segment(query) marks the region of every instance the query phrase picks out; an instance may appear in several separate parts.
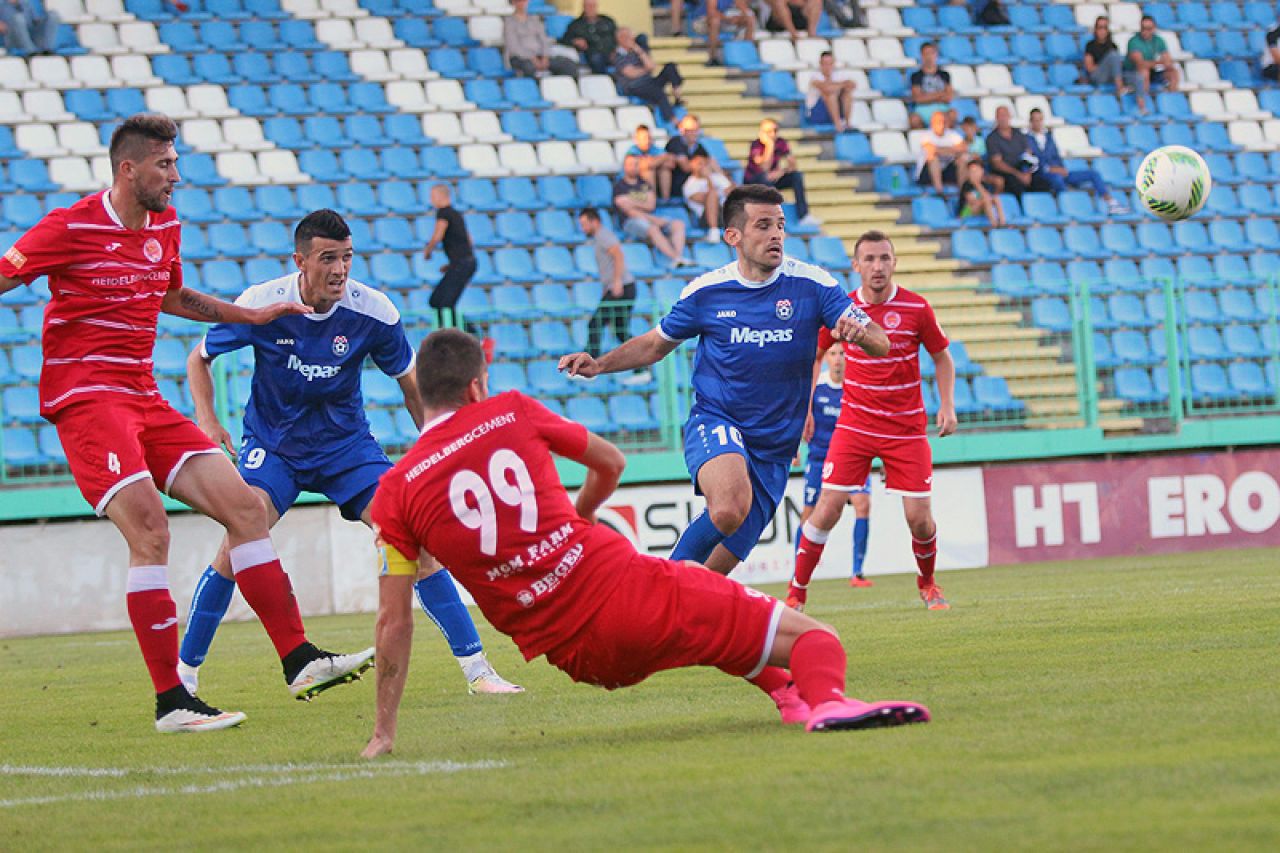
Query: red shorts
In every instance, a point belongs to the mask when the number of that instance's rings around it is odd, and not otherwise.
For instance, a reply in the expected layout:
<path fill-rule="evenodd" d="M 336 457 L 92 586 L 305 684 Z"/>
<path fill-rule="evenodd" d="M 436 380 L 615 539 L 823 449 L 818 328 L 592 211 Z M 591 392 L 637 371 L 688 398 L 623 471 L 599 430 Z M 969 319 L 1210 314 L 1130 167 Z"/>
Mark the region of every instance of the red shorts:
<path fill-rule="evenodd" d="M 547 660 L 576 680 L 612 689 L 633 685 L 658 672 L 681 667 L 714 666 L 734 676 L 754 677 L 765 665 L 781 615 L 781 602 L 706 569 L 638 553 L 625 568 L 610 567 L 624 578 L 573 641 L 547 652 Z"/>
<path fill-rule="evenodd" d="M 850 492 L 863 485 L 870 471 L 873 458 L 879 457 L 883 463 L 886 488 L 888 492 L 913 497 L 928 497 L 931 493 L 933 471 L 931 449 L 927 438 L 884 438 L 868 435 L 837 425 L 823 467 L 822 489 Z"/>
<path fill-rule="evenodd" d="M 133 482 L 149 477 L 166 493 L 182 465 L 193 455 L 220 452 L 206 434 L 159 396 L 150 398 L 122 398 L 118 400 L 97 399 L 71 405 L 54 414 L 53 421 L 77 485 L 100 517 L 110 500 L 123 487 Z"/>

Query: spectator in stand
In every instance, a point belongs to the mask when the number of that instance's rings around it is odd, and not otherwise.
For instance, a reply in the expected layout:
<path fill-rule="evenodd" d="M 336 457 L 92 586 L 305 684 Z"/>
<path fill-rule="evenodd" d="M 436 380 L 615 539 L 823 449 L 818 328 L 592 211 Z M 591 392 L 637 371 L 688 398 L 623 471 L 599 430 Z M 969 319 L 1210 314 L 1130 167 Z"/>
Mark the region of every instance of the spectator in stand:
<path fill-rule="evenodd" d="M 686 244 L 685 225 L 681 220 L 656 216 L 657 196 L 652 185 L 642 178 L 639 171 L 639 157 L 627 155 L 624 159 L 623 175 L 613 184 L 614 204 L 625 234 L 633 239 L 646 240 L 677 267 L 693 263 L 684 256 Z"/>
<path fill-rule="evenodd" d="M 1179 72 L 1170 55 L 1165 41 L 1156 32 L 1156 25 L 1152 16 L 1142 16 L 1140 31 L 1130 38 L 1126 50 L 1125 70 L 1130 72 L 1134 80 L 1139 112 L 1146 113 L 1152 85 L 1164 85 L 1170 91 L 1177 91 L 1180 83 Z"/>
<path fill-rule="evenodd" d="M 912 109 L 910 116 L 910 124 L 913 129 L 922 129 L 929 126 L 931 117 L 936 111 L 945 114 L 948 127 L 954 127 L 957 119 L 956 112 L 950 105 L 954 95 L 949 73 L 939 67 L 937 44 L 927 41 L 921 47 L 921 68 L 913 73 L 910 78 Z"/>
<path fill-rule="evenodd" d="M 970 155 L 963 135 L 956 130 L 947 128 L 945 114 L 936 111 L 931 117 L 929 130 L 917 136 L 917 147 L 916 182 L 921 185 L 931 185 L 938 194 L 944 193 L 944 182 L 958 186 L 965 176 Z"/>
<path fill-rule="evenodd" d="M 450 186 L 441 183 L 433 185 L 430 191 L 430 202 L 436 209 L 436 221 L 432 235 L 423 251 L 424 257 L 429 259 L 438 245 L 443 246 L 448 262 L 442 269 L 442 277 L 429 297 L 429 306 L 436 311 L 437 328 L 456 325 L 455 307 L 465 289 L 475 274 L 477 267 L 472 241 L 461 213 L 452 206 Z M 477 327 L 467 322 L 464 326 L 469 333 L 481 336 Z"/>
<path fill-rule="evenodd" d="M 795 196 L 796 211 L 802 225 L 815 228 L 822 223 L 810 214 L 806 197 L 803 173 L 799 171 L 797 161 L 786 140 L 778 136 L 778 124 L 774 119 L 767 118 L 761 121 L 758 138 L 752 143 L 743 177 L 743 184 L 761 184 L 780 189 L 793 189 Z"/>
<path fill-rule="evenodd" d="M 613 54 L 617 47 L 616 35 L 617 29 L 613 18 L 598 14 L 598 0 L 583 0 L 583 13 L 569 24 L 560 41 L 564 45 L 575 48 L 579 53 L 581 63 L 589 67 L 593 73 L 603 74 L 609 72 Z"/>
<path fill-rule="evenodd" d="M 1274 82 L 1280 82 L 1280 21 L 1274 28 L 1266 33 L 1261 66 L 1261 75 L 1264 79 Z"/>
<path fill-rule="evenodd" d="M 1005 226 L 1006 221 L 1002 202 L 998 196 L 987 189 L 985 169 L 980 159 L 974 158 L 967 163 L 965 179 L 959 189 L 959 198 L 957 206 L 957 217 L 962 218 L 985 216 L 992 226 Z"/>
<path fill-rule="evenodd" d="M 617 73 L 618 89 L 621 94 L 637 98 L 652 106 L 665 122 L 675 122 L 675 105 L 680 102 L 680 89 L 683 79 L 674 63 L 667 63 L 659 70 L 647 50 L 637 43 L 633 30 L 624 26 L 617 31 L 617 47 L 613 56 L 613 64 Z M 672 90 L 670 97 L 666 92 L 668 84 Z"/>
<path fill-rule="evenodd" d="M 987 138 L 986 143 L 989 167 L 1005 180 L 1005 191 L 1019 197 L 1026 192 L 1052 192 L 1052 185 L 1047 181 L 1038 161 L 1032 153 L 1029 141 L 1023 133 L 1012 126 L 1010 108 L 1001 105 L 996 112 L 996 125 Z"/>
<path fill-rule="evenodd" d="M 855 77 L 852 71 L 836 69 L 833 52 L 828 51 L 821 53 L 818 73 L 809 80 L 806 96 L 806 118 L 812 124 L 820 125 L 833 124 L 838 134 L 850 128 L 853 97 L 856 86 Z"/>
<path fill-rule="evenodd" d="M 513 12 L 503 20 L 503 44 L 504 56 L 509 66 L 517 75 L 530 77 L 551 74 L 578 77 L 578 64 L 564 57 L 551 55 L 553 43 L 547 34 L 543 20 L 539 17 L 528 15 L 528 0 L 512 0 Z"/>
<path fill-rule="evenodd" d="M 592 247 L 603 287 L 602 299 L 589 321 L 585 351 L 595 357 L 600 356 L 602 331 L 611 326 L 619 345 L 630 338 L 631 317 L 636 297 L 635 279 L 628 268 L 619 239 L 603 222 L 598 210 L 587 206 L 579 215 L 580 228 Z M 623 384 L 644 384 L 652 380 L 652 373 L 642 369 L 623 380 Z"/>
<path fill-rule="evenodd" d="M 970 162 L 975 159 L 985 163 L 987 158 L 986 138 L 979 134 L 979 128 L 977 120 L 971 116 L 966 116 L 961 123 L 960 127 L 965 140 L 967 151 L 970 156 Z M 1003 177 L 987 173 L 984 166 L 984 180 L 986 187 L 995 193 L 1003 192 L 1004 182 Z"/>
<path fill-rule="evenodd" d="M 61 22 L 59 15 L 51 9 L 38 7 L 32 0 L 0 0 L 0 34 L 4 34 L 4 44 L 10 54 L 18 56 L 37 54 L 51 54 L 56 46 L 58 29 Z"/>
<path fill-rule="evenodd" d="M 810 37 L 816 36 L 816 32 L 823 7 L 823 0 L 767 0 L 771 13 L 765 26 L 771 32 L 787 32 L 794 40 L 801 37 L 800 30 L 805 30 Z"/>
<path fill-rule="evenodd" d="M 682 190 L 687 206 L 707 231 L 706 242 L 715 243 L 721 239 L 722 205 L 734 185 L 728 176 L 712 166 L 712 159 L 704 153 L 695 153 L 691 158 L 692 173 L 684 183 Z"/>
<path fill-rule="evenodd" d="M 1008 26 L 1012 21 L 1002 0 L 975 0 L 969 5 L 976 23 L 987 26 Z"/>
<path fill-rule="evenodd" d="M 1084 77 L 1093 86 L 1103 86 L 1109 83 L 1114 83 L 1117 96 L 1121 96 L 1127 92 L 1123 79 L 1123 57 L 1113 40 L 1109 27 L 1109 19 L 1105 16 L 1098 16 L 1095 22 L 1092 40 L 1085 44 L 1083 59 Z"/>
<path fill-rule="evenodd" d="M 646 125 L 638 125 L 633 134 L 633 143 L 624 156 L 634 156 L 639 159 L 641 176 L 647 181 L 657 187 L 660 200 L 664 202 L 671 198 L 675 157 L 653 142 L 650 128 Z"/>
<path fill-rule="evenodd" d="M 710 56 L 709 65 L 723 65 L 720 49 L 720 32 L 726 25 L 732 29 L 741 31 L 741 37 L 748 41 L 754 41 L 757 22 L 748 0 L 711 0 L 705 3 L 706 12 L 707 50 Z M 684 24 L 683 20 L 684 0 L 671 0 L 671 14 L 670 23 L 672 35 L 682 35 Z"/>
<path fill-rule="evenodd" d="M 1039 160 L 1039 171 L 1050 186 L 1052 192 L 1058 193 L 1069 187 L 1090 186 L 1096 195 L 1105 200 L 1111 214 L 1123 214 L 1129 212 L 1127 207 L 1113 196 L 1101 175 L 1093 168 L 1068 171 L 1050 131 L 1044 127 L 1044 116 L 1041 110 L 1033 109 L 1029 115 L 1029 127 L 1027 136 L 1031 152 Z"/>
<path fill-rule="evenodd" d="M 720 171 L 719 164 L 715 162 L 701 142 L 700 122 L 697 116 L 688 113 L 679 122 L 677 126 L 679 133 L 667 141 L 666 152 L 673 157 L 672 185 L 671 194 L 683 196 L 683 185 L 693 172 L 692 159 L 695 155 L 700 154 L 707 158 L 714 171 Z"/>

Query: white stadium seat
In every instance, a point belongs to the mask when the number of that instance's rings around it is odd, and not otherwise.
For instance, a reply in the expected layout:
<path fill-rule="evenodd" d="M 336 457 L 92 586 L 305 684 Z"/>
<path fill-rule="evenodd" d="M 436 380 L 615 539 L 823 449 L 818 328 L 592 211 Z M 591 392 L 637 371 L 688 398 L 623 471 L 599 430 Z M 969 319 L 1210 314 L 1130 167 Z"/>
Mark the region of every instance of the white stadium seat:
<path fill-rule="evenodd" d="M 391 24 L 386 18 L 364 18 L 355 22 L 355 36 L 357 40 L 370 47 L 386 49 L 406 46 L 393 33 Z"/>
<path fill-rule="evenodd" d="M 620 128 L 616 122 L 613 110 L 601 107 L 583 108 L 577 112 L 577 121 L 579 129 L 596 139 L 609 140 L 615 140 L 629 138 L 631 134 Z"/>
<path fill-rule="evenodd" d="M 458 150 L 459 163 L 461 167 L 478 177 L 500 177 L 510 175 L 510 170 L 500 164 L 495 147 L 487 144 L 473 143 L 460 146 Z"/>
<path fill-rule="evenodd" d="M 125 54 L 111 57 L 111 74 L 123 85 L 135 88 L 149 88 L 163 84 L 162 80 L 154 75 L 149 58 L 143 55 Z"/>
<path fill-rule="evenodd" d="M 549 170 L 538 162 L 536 151 L 532 144 L 521 142 L 504 143 L 498 147 L 498 155 L 500 164 L 514 175 L 519 176 L 537 176 L 550 174 Z"/>
<path fill-rule="evenodd" d="M 1169 52 L 1171 56 L 1174 60 L 1179 62 L 1194 58 L 1194 55 L 1184 49 L 1181 45 L 1177 33 L 1169 31 L 1160 34 L 1165 41 Z"/>
<path fill-rule="evenodd" d="M 426 101 L 432 105 L 435 109 L 458 112 L 474 109 L 474 105 L 467 100 L 460 82 L 452 79 L 441 79 L 425 82 L 425 89 Z"/>
<path fill-rule="evenodd" d="M 875 63 L 870 59 L 865 42 L 861 39 L 844 37 L 832 40 L 832 48 L 833 56 L 838 66 L 844 67 L 861 68 L 874 67 Z"/>
<path fill-rule="evenodd" d="M 300 170 L 294 152 L 285 150 L 268 150 L 260 152 L 257 156 L 258 165 L 260 173 L 269 177 L 270 182 L 274 184 L 292 185 L 310 183 L 310 178 Z"/>
<path fill-rule="evenodd" d="M 496 144 L 514 141 L 513 137 L 509 134 L 502 130 L 497 114 L 492 111 L 480 110 L 467 112 L 461 115 L 461 121 L 463 133 L 473 138 L 480 143 Z"/>
<path fill-rule="evenodd" d="M 1025 122 L 1029 122 L 1031 110 L 1039 109 L 1043 113 L 1046 126 L 1055 127 L 1065 124 L 1062 120 L 1053 114 L 1049 100 L 1044 95 L 1020 95 L 1015 98 L 1015 115 Z"/>
<path fill-rule="evenodd" d="M 70 192 L 81 193 L 88 193 L 102 188 L 111 182 L 101 180 L 91 168 L 88 160 L 83 157 L 62 157 L 49 160 L 48 168 L 51 180 Z"/>
<path fill-rule="evenodd" d="M 869 56 L 877 66 L 889 68 L 915 68 L 919 62 L 913 58 L 907 58 L 904 54 L 901 40 L 894 38 L 873 38 L 868 40 L 867 45 Z"/>
<path fill-rule="evenodd" d="M 967 97 L 979 97 L 990 92 L 978 82 L 974 68 L 970 66 L 958 64 L 948 65 L 946 69 L 950 76 L 953 89 L 957 94 Z"/>
<path fill-rule="evenodd" d="M 795 45 L 795 52 L 798 59 L 802 64 L 804 68 L 813 69 L 817 68 L 823 53 L 831 50 L 831 43 L 826 38 L 800 38 Z"/>
<path fill-rule="evenodd" d="M 1220 79 L 1216 63 L 1204 59 L 1185 62 L 1183 78 L 1186 82 L 1186 89 L 1198 89 L 1221 90 L 1231 88 L 1231 84 Z"/>
<path fill-rule="evenodd" d="M 228 104 L 225 88 L 219 85 L 202 84 L 189 87 L 187 91 L 187 100 L 189 107 L 203 117 L 218 118 L 237 116 L 238 112 Z"/>
<path fill-rule="evenodd" d="M 1023 93 L 1025 89 L 1021 86 L 1014 84 L 1008 66 L 992 64 L 985 64 L 977 67 L 975 73 L 977 84 L 991 94 L 996 95 L 1010 95 Z"/>
<path fill-rule="evenodd" d="M 108 155 L 93 157 L 90 162 L 90 166 L 93 177 L 98 187 L 103 187 L 110 186 L 113 181 L 113 172 Z"/>
<path fill-rule="evenodd" d="M 633 134 L 636 127 L 643 125 L 649 127 L 655 140 L 658 141 L 660 137 L 665 138 L 665 131 L 658 127 L 657 123 L 650 107 L 641 105 L 631 105 L 618 108 L 615 112 L 615 120 L 617 125 L 629 140 Z M 581 127 L 581 116 L 578 121 Z"/>
<path fill-rule="evenodd" d="M 119 25 L 118 31 L 120 48 L 117 52 L 126 52 L 150 54 L 165 53 L 169 51 L 168 47 L 160 42 L 157 30 L 154 24 L 148 21 L 133 21 Z"/>
<path fill-rule="evenodd" d="M 66 111 L 61 93 L 57 91 L 45 89 L 33 89 L 22 93 L 23 110 L 30 115 L 34 120 L 54 123 L 74 120 L 74 115 Z"/>
<path fill-rule="evenodd" d="M 871 114 L 874 122 L 890 130 L 907 131 L 910 126 L 908 111 L 903 101 L 898 99 L 882 98 L 871 103 Z"/>
<path fill-rule="evenodd" d="M 491 14 L 506 15 L 510 14 L 513 10 L 512 5 L 506 0 L 472 0 L 473 5 L 479 9 Z"/>
<path fill-rule="evenodd" d="M 477 15 L 468 20 L 468 32 L 470 37 L 484 45 L 501 46 L 503 42 L 503 23 L 502 18 L 492 15 Z"/>
<path fill-rule="evenodd" d="M 379 82 L 383 82 L 400 79 L 401 75 L 390 68 L 388 57 L 385 51 L 381 49 L 366 49 L 351 52 L 349 56 L 350 64 L 353 72 L 368 80 Z"/>
<path fill-rule="evenodd" d="M 1264 135 L 1261 124 L 1255 121 L 1239 120 L 1230 122 L 1227 126 L 1230 141 L 1251 151 L 1273 151 L 1278 147 L 1276 142 L 1267 139 Z"/>
<path fill-rule="evenodd" d="M 182 122 L 181 129 L 181 137 L 184 142 L 199 151 L 209 153 L 217 153 L 237 150 L 237 146 L 227 141 L 224 137 L 222 127 L 217 120 L 206 118 L 199 119 L 189 119 Z"/>
<path fill-rule="evenodd" d="M 79 25 L 77 33 L 78 40 L 82 46 L 93 52 L 101 54 L 110 54 L 127 52 L 128 48 L 122 46 L 116 26 L 111 24 L 94 22 Z"/>
<path fill-rule="evenodd" d="M 1121 3 L 1112 3 L 1109 8 L 1112 29 L 1126 31 L 1137 31 L 1140 27 L 1141 19 L 1143 14 L 1140 4 L 1123 2 Z M 1091 17 L 1088 21 L 1086 26 L 1091 30 L 1095 19 Z"/>
<path fill-rule="evenodd" d="M 39 85 L 31 79 L 27 61 L 22 57 L 0 57 L 0 80 L 4 80 L 4 87 L 9 90 L 18 91 L 39 87 Z"/>
<path fill-rule="evenodd" d="M 1226 122 L 1232 120 L 1235 116 L 1224 106 L 1222 94 L 1216 91 L 1194 91 L 1189 94 L 1188 100 L 1191 111 L 1201 115 L 1210 121 L 1219 122 Z"/>
<path fill-rule="evenodd" d="M 1074 6 L 1073 11 L 1078 25 L 1091 32 L 1095 21 L 1097 17 L 1108 15 L 1106 7 L 1098 3 L 1081 3 Z M 1122 29 L 1118 24 L 1113 22 L 1112 26 L 1113 30 Z M 1123 29 L 1136 29 L 1136 27 L 1128 27 Z"/>
<path fill-rule="evenodd" d="M 321 8 L 318 0 L 281 0 L 281 8 L 294 17 L 304 19 L 315 19 L 328 17 L 329 13 Z"/>
<path fill-rule="evenodd" d="M 86 122 L 71 122 L 58 125 L 57 131 L 59 144 L 72 154 L 87 157 L 107 153 L 107 148 L 102 144 L 96 125 Z"/>
<path fill-rule="evenodd" d="M 592 104 L 598 106 L 626 106 L 630 100 L 619 95 L 614 82 L 612 78 L 606 75 L 586 75 L 579 80 L 579 90 L 583 98 L 587 99 Z"/>
<path fill-rule="evenodd" d="M 70 60 L 70 72 L 79 87 L 104 89 L 120 87 L 123 83 L 113 74 L 110 62 L 104 56 L 94 55 L 73 56 Z"/>
<path fill-rule="evenodd" d="M 441 112 L 423 116 L 423 123 L 424 133 L 441 144 L 448 145 L 457 145 L 473 142 L 472 138 L 463 131 L 459 114 L 452 112 Z"/>
<path fill-rule="evenodd" d="M 349 50 L 365 47 L 364 43 L 357 38 L 351 20 L 342 18 L 318 19 L 315 24 L 316 38 L 321 42 L 333 48 L 340 50 Z"/>
<path fill-rule="evenodd" d="M 85 12 L 96 20 L 112 23 L 121 23 L 134 20 L 134 16 L 126 11 L 121 0 L 85 0 Z"/>
<path fill-rule="evenodd" d="M 880 34 L 900 37 L 910 35 L 913 31 L 903 25 L 900 14 L 896 9 L 888 7 L 870 7 L 865 10 L 866 28 Z"/>
<path fill-rule="evenodd" d="M 800 61 L 796 54 L 794 43 L 790 39 L 783 37 L 759 40 L 757 47 L 761 60 L 765 64 L 776 70 L 795 71 L 811 67 Z"/>
<path fill-rule="evenodd" d="M 70 66 L 66 58 L 61 56 L 33 56 L 29 62 L 29 68 L 30 78 L 42 87 L 58 89 L 77 88 L 80 84 L 72 77 Z"/>
<path fill-rule="evenodd" d="M 274 144 L 264 138 L 262 124 L 257 118 L 249 117 L 233 117 L 222 120 L 222 137 L 240 150 L 261 151 L 274 148 Z"/>
<path fill-rule="evenodd" d="M 30 121 L 32 117 L 25 111 L 18 92 L 6 91 L 0 88 L 0 124 L 12 124 Z"/>
<path fill-rule="evenodd" d="M 575 143 L 577 160 L 588 171 L 599 174 L 613 174 L 619 171 L 621 164 L 617 159 L 612 145 L 602 140 L 586 140 Z"/>
<path fill-rule="evenodd" d="M 217 153 L 215 162 L 219 173 L 235 184 L 254 186 L 267 184 L 271 181 L 259 171 L 257 159 L 249 152 L 230 151 Z"/>
<path fill-rule="evenodd" d="M 564 175 L 577 175 L 585 173 L 584 167 L 578 162 L 576 153 L 571 143 L 564 141 L 555 140 L 536 143 L 539 162 L 548 169 L 551 174 Z"/>
<path fill-rule="evenodd" d="M 870 136 L 872 151 L 878 156 L 891 163 L 901 163 L 914 162 L 915 156 L 908 146 L 905 135 L 899 131 L 886 130 L 874 132 Z"/>
<path fill-rule="evenodd" d="M 1225 109 L 1235 117 L 1241 119 L 1263 121 L 1273 117 L 1271 113 L 1261 109 L 1255 93 L 1251 90 L 1233 89 L 1223 93 L 1223 101 Z"/>
<path fill-rule="evenodd" d="M 14 137 L 17 146 L 35 157 L 44 158 L 64 156 L 69 153 L 67 149 L 59 144 L 55 128 L 50 124 L 37 122 L 24 124 L 15 128 Z"/>
<path fill-rule="evenodd" d="M 73 25 L 92 22 L 96 19 L 86 9 L 83 0 L 46 0 L 45 6 L 58 13 L 64 23 Z"/>
<path fill-rule="evenodd" d="M 1066 125 L 1054 131 L 1054 138 L 1059 148 L 1061 154 L 1065 157 L 1100 157 L 1104 152 L 1090 144 L 1086 131 L 1081 127 L 1070 125 Z"/>
<path fill-rule="evenodd" d="M 405 112 L 416 113 L 423 113 L 433 111 L 439 107 L 429 99 L 428 93 L 424 93 L 423 85 L 418 81 L 412 80 L 389 81 L 385 86 L 385 92 L 388 103 Z"/>
<path fill-rule="evenodd" d="M 877 121 L 872 112 L 871 105 L 875 101 L 855 100 L 852 105 L 852 111 L 850 117 L 850 126 L 864 133 L 868 133 L 886 129 L 885 125 Z"/>
<path fill-rule="evenodd" d="M 359 6 L 357 0 L 320 0 L 319 7 L 329 16 L 356 19 L 368 16 L 369 12 Z"/>
<path fill-rule="evenodd" d="M 147 107 L 149 111 L 162 113 L 176 120 L 196 117 L 197 113 L 188 106 L 186 93 L 182 88 L 171 86 L 163 86 L 149 89 L 144 92 Z"/>
<path fill-rule="evenodd" d="M 434 79 L 439 75 L 429 68 L 425 53 L 418 48 L 395 48 L 388 52 L 389 66 L 400 78 L 413 81 L 422 81 Z"/>
<path fill-rule="evenodd" d="M 572 77 L 556 75 L 542 78 L 539 82 L 542 98 L 561 108 L 572 109 L 588 106 L 592 103 L 581 95 L 578 84 Z"/>
<path fill-rule="evenodd" d="M 1015 125 L 1023 124 L 1022 118 L 1018 115 L 1014 101 L 1008 96 L 987 96 L 979 100 L 979 110 L 982 122 L 994 124 L 996 111 L 1002 106 L 1009 108 L 1012 114 L 1012 120 Z"/>
<path fill-rule="evenodd" d="M 1263 122 L 1263 135 L 1266 140 L 1280 147 L 1280 119 L 1271 118 Z"/>

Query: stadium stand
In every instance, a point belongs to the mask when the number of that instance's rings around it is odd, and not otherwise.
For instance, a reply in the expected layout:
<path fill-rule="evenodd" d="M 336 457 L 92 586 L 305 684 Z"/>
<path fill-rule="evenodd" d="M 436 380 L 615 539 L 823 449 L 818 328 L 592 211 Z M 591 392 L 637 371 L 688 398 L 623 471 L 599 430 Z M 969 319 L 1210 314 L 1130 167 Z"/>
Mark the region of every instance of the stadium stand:
<path fill-rule="evenodd" d="M 1013 27 L 976 27 L 962 6 L 865 2 L 866 27 L 840 31 L 824 15 L 815 38 L 725 42 L 724 67 L 709 67 L 698 37 L 653 38 L 654 60 L 680 64 L 687 107 L 702 118 L 708 148 L 736 178 L 761 116 L 780 115 L 805 171 L 822 231 L 790 237 L 788 252 L 824 265 L 855 287 L 849 256 L 856 235 L 872 225 L 886 230 L 899 246 L 899 281 L 928 295 L 955 342 L 958 408 L 967 424 L 1007 428 L 1076 424 L 1093 375 L 1111 424 L 1121 429 L 1168 410 L 1171 371 L 1190 405 L 1214 408 L 1275 402 L 1277 391 L 1276 281 L 1280 255 L 1280 93 L 1256 77 L 1262 37 L 1276 15 L 1266 3 L 1012 4 Z M 500 60 L 502 0 L 196 0 L 184 15 L 159 0 L 46 0 L 66 22 L 54 56 L 0 58 L 0 243 L 7 245 L 44 213 L 110 181 L 104 145 L 118 119 L 148 108 L 180 120 L 183 186 L 178 195 L 188 282 L 226 297 L 286 269 L 291 224 L 308 209 L 334 206 L 351 220 L 358 255 L 353 275 L 388 291 L 416 339 L 432 328 L 425 296 L 445 259 L 418 252 L 435 222 L 427 194 L 433 182 L 450 182 L 477 244 L 479 269 L 459 308 L 498 341 L 493 388 L 526 387 L 563 402 L 565 412 L 637 448 L 664 446 L 671 400 L 687 394 L 679 362 L 650 387 L 568 383 L 554 369 L 554 357 L 584 345 L 586 320 L 600 298 L 594 263 L 577 230 L 574 211 L 585 204 L 610 207 L 611 182 L 636 124 L 649 124 L 660 145 L 673 130 L 603 76 L 513 78 Z M 1010 106 L 1020 127 L 1033 107 L 1043 110 L 1070 168 L 1093 168 L 1123 197 L 1142 153 L 1158 144 L 1188 144 L 1204 153 L 1217 182 L 1205 213 L 1171 228 L 1137 212 L 1116 216 L 1083 191 L 1004 198 L 1007 226 L 955 216 L 954 196 L 927 195 L 914 181 L 907 79 L 924 39 L 936 40 L 956 90 L 958 113 L 978 117 L 985 135 L 998 106 Z M 57 438 L 32 415 L 42 285 L 0 298 L 0 416 L 5 477 L 58 472 Z M 1184 71 L 1182 92 L 1159 92 L 1150 114 L 1075 81 L 1078 56 L 1095 15 L 1109 13 L 1122 46 L 1144 11 L 1152 15 Z M 854 131 L 802 126 L 798 108 L 820 54 L 827 49 L 857 81 Z M 634 331 L 643 331 L 674 300 L 687 277 L 641 243 L 624 247 L 641 289 Z M 162 317 L 156 368 L 174 405 L 191 411 L 180 362 L 201 332 L 190 324 Z M 394 447 L 415 433 L 374 371 L 365 383 L 375 432 Z M 228 358 L 229 400 L 242 405 L 249 362 Z M 695 242 L 691 256 L 703 269 L 728 262 L 726 247 Z M 530 6 L 557 36 L 569 19 L 541 1 Z M 937 390 L 926 376 L 925 404 L 936 411 Z M 688 219 L 674 204 L 659 212 Z"/>

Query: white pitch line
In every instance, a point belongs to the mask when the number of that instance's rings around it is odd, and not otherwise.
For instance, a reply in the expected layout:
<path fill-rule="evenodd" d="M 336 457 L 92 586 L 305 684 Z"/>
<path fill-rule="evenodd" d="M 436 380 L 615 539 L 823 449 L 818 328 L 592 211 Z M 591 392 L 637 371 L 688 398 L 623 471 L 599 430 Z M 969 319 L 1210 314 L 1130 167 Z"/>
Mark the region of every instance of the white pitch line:
<path fill-rule="evenodd" d="M 0 764 L 0 776 L 93 777 L 123 777 L 131 775 L 173 775 L 254 773 L 263 774 L 296 773 L 361 769 L 372 766 L 389 770 L 395 769 L 416 770 L 435 767 L 442 762 L 385 761 L 372 765 L 345 763 L 296 763 L 216 766 L 168 767 L 101 767 L 31 766 Z"/>
<path fill-rule="evenodd" d="M 103 790 L 57 795 L 0 800 L 0 808 L 7 808 L 81 801 L 100 802 L 161 796 L 200 795 L 233 791 L 248 788 L 267 788 L 312 783 L 420 775 L 443 774 L 506 768 L 508 762 L 487 760 L 467 763 L 447 761 L 435 762 L 393 762 L 363 765 L 279 765 L 254 769 L 273 773 L 298 774 L 219 781 L 170 787 L 151 787 L 141 786 L 118 790 Z M 22 768 L 0 765 L 0 773 L 11 775 L 121 776 L 154 771 L 117 768 Z M 180 771 L 170 768 L 153 768 L 164 775 L 175 775 L 180 772 L 236 772 L 236 768 L 199 768 L 188 771 Z M 69 770 L 79 772 L 62 774 L 47 772 L 12 772 L 11 771 L 43 771 Z M 341 768 L 321 772 L 319 768 Z"/>

